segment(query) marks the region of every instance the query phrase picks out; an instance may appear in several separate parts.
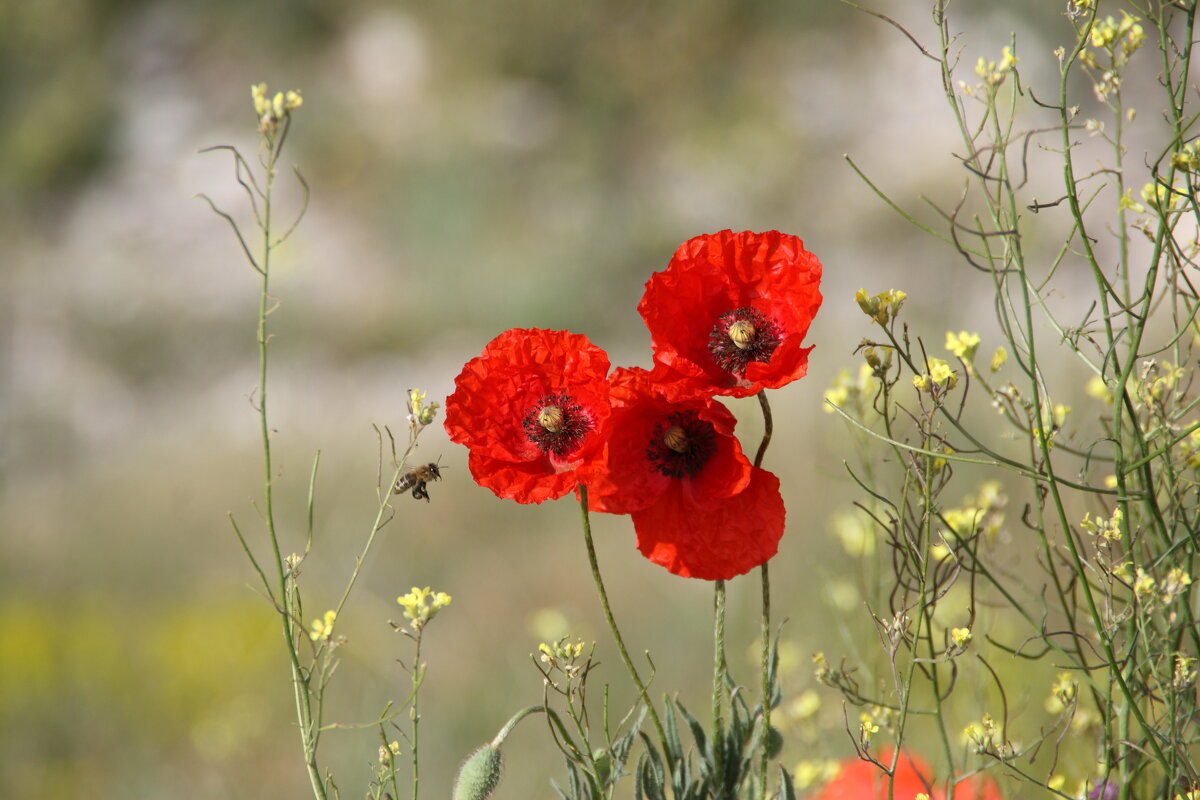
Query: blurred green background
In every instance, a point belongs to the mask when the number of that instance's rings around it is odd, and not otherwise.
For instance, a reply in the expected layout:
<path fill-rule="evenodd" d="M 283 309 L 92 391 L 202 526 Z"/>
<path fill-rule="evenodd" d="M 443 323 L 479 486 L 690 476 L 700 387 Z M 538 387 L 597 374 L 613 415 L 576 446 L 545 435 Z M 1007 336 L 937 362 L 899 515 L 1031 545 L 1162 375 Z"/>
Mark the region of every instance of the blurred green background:
<path fill-rule="evenodd" d="M 812 687 L 810 653 L 838 653 L 874 637 L 862 606 L 837 607 L 827 588 L 853 564 L 830 533 L 830 518 L 856 495 L 842 467 L 851 440 L 821 409 L 821 394 L 869 328 L 851 300 L 855 289 L 906 288 L 935 348 L 947 328 L 991 330 L 990 285 L 881 204 L 841 159 L 848 152 L 891 193 L 917 207 L 921 193 L 952 203 L 964 177 L 951 154 L 958 145 L 934 66 L 893 30 L 832 0 L 391 2 L 0 0 L 0 741 L 3 797 L 225 798 L 300 797 L 307 791 L 290 705 L 287 667 L 272 610 L 248 587 L 253 576 L 225 519 L 230 511 L 261 546 L 253 503 L 261 491 L 256 419 L 248 401 L 255 384 L 256 283 L 227 228 L 193 195 L 202 191 L 246 219 L 227 156 L 195 152 L 215 143 L 256 151 L 250 84 L 304 91 L 287 157 L 301 166 L 314 191 L 310 213 L 276 264 L 272 394 L 285 548 L 299 551 L 308 466 L 320 449 L 316 552 L 304 565 L 306 608 L 315 616 L 334 604 L 372 522 L 377 444 L 371 423 L 403 429 L 406 388 L 444 397 L 462 364 L 503 328 L 540 326 L 584 332 L 619 364 L 649 365 L 648 338 L 635 309 L 645 280 L 690 236 L 725 228 L 798 233 L 824 263 L 826 305 L 813 329 L 811 377 L 775 394 L 776 438 L 766 464 L 782 477 L 790 525 L 772 574 L 794 695 Z M 332 720 L 364 722 L 407 689 L 396 660 L 410 652 L 386 622 L 401 615 L 394 598 L 416 584 L 451 593 L 455 602 L 428 630 L 423 738 L 426 797 L 445 796 L 456 762 L 543 690 L 528 657 L 563 616 L 570 632 L 600 642 L 598 680 L 614 684 L 614 702 L 630 699 L 595 601 L 571 501 L 521 508 L 473 485 L 462 452 L 436 425 L 424 436 L 418 457 L 448 466 L 428 505 L 402 499 L 338 628 L 349 640 L 331 697 Z M 703 708 L 710 674 L 710 586 L 671 576 L 638 556 L 627 518 L 595 520 L 616 613 L 634 650 L 652 649 L 660 670 L 654 686 Z M 1070 34 L 1056 4 L 957 2 L 967 64 L 998 55 L 1013 29 L 1026 36 L 1029 70 L 1051 66 L 1050 50 Z M 563 776 L 538 725 L 513 735 L 501 798 L 551 798 L 548 780 Z M 361 796 L 378 743 L 370 730 L 329 734 L 326 759 L 346 797 Z M 757 579 L 730 585 L 732 668 L 752 684 Z M 837 698 L 824 692 L 826 737 L 793 746 L 784 759 L 851 754 Z M 932 40 L 926 3 L 882 0 L 874 5 Z M 762 428 L 753 401 L 731 404 L 752 443 Z M 283 180 L 284 209 L 299 195 Z"/>

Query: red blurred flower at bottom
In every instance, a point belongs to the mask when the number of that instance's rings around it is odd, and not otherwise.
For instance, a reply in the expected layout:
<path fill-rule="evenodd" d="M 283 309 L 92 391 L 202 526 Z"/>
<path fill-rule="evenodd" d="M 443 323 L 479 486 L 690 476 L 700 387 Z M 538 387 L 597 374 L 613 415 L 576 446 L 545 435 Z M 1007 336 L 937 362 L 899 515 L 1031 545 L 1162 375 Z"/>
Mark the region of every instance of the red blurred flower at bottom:
<path fill-rule="evenodd" d="M 845 761 L 837 775 L 813 796 L 812 800 L 887 800 L 890 796 L 894 800 L 912 800 L 923 792 L 933 800 L 943 800 L 943 795 L 934 779 L 932 769 L 922 759 L 907 752 L 901 752 L 894 775 L 892 792 L 889 796 L 888 777 L 875 764 L 855 757 Z M 970 777 L 956 784 L 951 800 L 1002 800 L 996 781 L 986 777 Z M 881 763 L 890 764 L 892 757 L 892 751 L 884 751 L 876 756 Z"/>
<path fill-rule="evenodd" d="M 732 579 L 773 557 L 784 529 L 785 513 L 777 477 L 750 465 L 732 431 L 737 421 L 724 406 L 710 398 L 695 397 L 676 402 L 667 399 L 654 374 L 641 369 L 617 369 L 611 378 L 613 411 L 606 462 L 589 488 L 589 504 L 594 510 L 631 514 L 642 555 L 680 576 L 714 580 Z"/>

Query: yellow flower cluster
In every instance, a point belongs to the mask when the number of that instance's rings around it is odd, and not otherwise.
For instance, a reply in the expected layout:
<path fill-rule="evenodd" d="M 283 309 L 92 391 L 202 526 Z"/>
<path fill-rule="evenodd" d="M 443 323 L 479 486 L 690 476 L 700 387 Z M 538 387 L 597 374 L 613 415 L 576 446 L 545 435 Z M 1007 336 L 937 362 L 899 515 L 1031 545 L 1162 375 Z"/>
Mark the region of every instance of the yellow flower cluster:
<path fill-rule="evenodd" d="M 396 741 L 391 741 L 386 747 L 381 745 L 379 748 L 379 761 L 384 764 L 390 763 L 393 759 L 401 753 L 400 744 Z"/>
<path fill-rule="evenodd" d="M 903 303 L 907 296 L 905 292 L 898 290 L 889 290 L 869 297 L 864 287 L 856 291 L 855 300 L 863 312 L 881 325 L 886 325 L 889 320 L 894 320 L 898 315 Z"/>
<path fill-rule="evenodd" d="M 1122 10 L 1122 18 L 1119 22 L 1111 16 L 1094 22 L 1089 32 L 1091 47 L 1107 50 L 1117 56 L 1115 48 L 1119 48 L 1120 56 L 1125 60 L 1143 44 L 1145 33 L 1140 18 L 1134 17 Z"/>
<path fill-rule="evenodd" d="M 961 331 L 957 334 L 947 331 L 945 342 L 945 348 L 959 358 L 969 363 L 973 358 L 980 343 L 980 338 L 978 334 L 965 331 Z"/>
<path fill-rule="evenodd" d="M 822 406 L 826 413 L 835 413 L 834 407 L 845 410 L 849 409 L 861 415 L 870 407 L 869 399 L 874 397 L 878 386 L 875 380 L 875 371 L 870 364 L 860 364 L 857 376 L 852 376 L 850 371 L 845 369 L 839 371 L 832 386 L 825 390 L 824 395 L 826 403 Z"/>
<path fill-rule="evenodd" d="M 251 91 L 255 112 L 259 119 L 260 133 L 273 133 L 283 119 L 303 104 L 303 99 L 298 90 L 289 90 L 285 92 L 277 92 L 269 98 L 267 84 L 259 83 L 251 87 Z"/>
<path fill-rule="evenodd" d="M 816 652 L 812 657 L 812 661 L 814 665 L 814 677 L 820 682 L 827 685 L 833 685 L 833 681 L 836 675 L 831 669 L 823 652 Z"/>
<path fill-rule="evenodd" d="M 1161 601 L 1165 604 L 1169 604 L 1177 597 L 1185 593 L 1192 582 L 1190 575 L 1181 568 L 1171 568 L 1168 572 L 1161 585 Z"/>
<path fill-rule="evenodd" d="M 1141 190 L 1141 198 L 1146 205 L 1135 204 L 1134 210 L 1144 214 L 1148 207 L 1165 212 L 1173 211 L 1179 203 L 1180 193 L 1169 186 L 1156 182 L 1149 182 L 1144 184 Z"/>
<path fill-rule="evenodd" d="M 864 711 L 860 713 L 860 738 L 861 744 L 865 749 L 870 745 L 873 735 L 879 731 L 879 725 L 875 723 L 871 715 Z"/>
<path fill-rule="evenodd" d="M 569 675 L 576 673 L 579 668 L 577 661 L 583 656 L 584 648 L 583 640 L 568 641 L 568 637 L 564 637 L 550 644 L 543 642 L 539 644 L 540 660 L 552 669 L 557 669 Z"/>
<path fill-rule="evenodd" d="M 1144 364 L 1141 373 L 1141 379 L 1136 388 L 1136 393 L 1145 403 L 1161 401 L 1177 388 L 1187 370 L 1168 361 L 1158 362 L 1151 360 Z"/>
<path fill-rule="evenodd" d="M 991 372 L 996 372 L 1006 363 L 1008 356 L 1007 352 L 1004 347 L 1000 346 L 996 350 L 991 359 L 990 368 Z"/>
<path fill-rule="evenodd" d="M 1063 672 L 1058 674 L 1056 682 L 1052 685 L 1050 694 L 1044 704 L 1045 709 L 1052 714 L 1060 713 L 1074 704 L 1078 691 L 1078 685 L 1069 672 Z"/>
<path fill-rule="evenodd" d="M 964 648 L 969 644 L 973 637 L 971 630 L 967 627 L 950 628 L 949 634 L 954 647 L 960 649 Z"/>
<path fill-rule="evenodd" d="M 1172 155 L 1171 163 L 1175 168 L 1187 171 L 1193 171 L 1200 170 L 1200 143 L 1193 141 L 1186 144 L 1178 151 Z"/>
<path fill-rule="evenodd" d="M 1197 673 L 1194 668 L 1197 661 L 1196 657 L 1189 657 L 1182 653 L 1176 653 L 1174 666 L 1173 687 L 1177 690 L 1181 691 L 1191 686 L 1195 681 L 1197 677 Z"/>
<path fill-rule="evenodd" d="M 999 86 L 1004 80 L 1007 74 L 1014 69 L 1019 60 L 1014 54 L 1011 47 L 1007 46 L 1003 48 L 1001 62 L 990 61 L 980 56 L 974 69 L 987 85 L 992 87 Z"/>
<path fill-rule="evenodd" d="M 942 517 L 950 530 L 949 534 L 943 533 L 944 539 L 952 543 L 959 539 L 966 540 L 980 533 L 993 538 L 999 531 L 1005 519 L 1001 509 L 1008 503 L 1001 484 L 996 481 L 987 481 L 980 485 L 978 493 L 964 498 L 964 506 L 957 508 L 947 508 L 942 511 Z M 931 557 L 939 562 L 950 555 L 952 548 L 946 544 L 934 544 L 930 550 Z"/>
<path fill-rule="evenodd" d="M 1136 567 L 1136 576 L 1133 586 L 1134 593 L 1137 598 L 1148 605 L 1152 603 L 1155 598 L 1156 580 L 1140 567 Z"/>
<path fill-rule="evenodd" d="M 1121 526 L 1123 515 L 1122 509 L 1118 506 L 1113 509 L 1111 516 L 1107 519 L 1100 517 L 1093 518 L 1086 512 L 1080 524 L 1082 528 L 1093 535 L 1098 536 L 1108 542 L 1115 542 L 1120 541 L 1122 537 Z"/>
<path fill-rule="evenodd" d="M 914 386 L 920 391 L 924 391 L 932 394 L 937 388 L 946 391 L 954 388 L 958 380 L 957 373 L 951 369 L 946 361 L 930 356 L 927 360 L 929 372 L 922 375 L 915 375 L 912 381 Z"/>
<path fill-rule="evenodd" d="M 312 641 L 326 641 L 331 637 L 336 619 L 336 611 L 329 610 L 323 615 L 323 619 L 317 619 L 313 620 L 309 636 Z"/>
<path fill-rule="evenodd" d="M 425 404 L 426 393 L 418 389 L 408 389 L 408 418 L 411 428 L 417 429 L 425 427 L 433 422 L 440 404 L 436 402 Z"/>
<path fill-rule="evenodd" d="M 404 617 L 410 620 L 411 626 L 414 630 L 419 631 L 443 608 L 449 605 L 452 601 L 452 597 L 444 592 L 432 592 L 428 586 L 423 588 L 413 587 L 410 592 L 397 598 L 397 603 L 404 607 Z"/>
<path fill-rule="evenodd" d="M 963 733 L 964 744 L 971 746 L 978 754 L 995 749 L 997 730 L 993 718 L 988 714 L 984 714 L 980 722 L 971 722 L 964 728 Z"/>

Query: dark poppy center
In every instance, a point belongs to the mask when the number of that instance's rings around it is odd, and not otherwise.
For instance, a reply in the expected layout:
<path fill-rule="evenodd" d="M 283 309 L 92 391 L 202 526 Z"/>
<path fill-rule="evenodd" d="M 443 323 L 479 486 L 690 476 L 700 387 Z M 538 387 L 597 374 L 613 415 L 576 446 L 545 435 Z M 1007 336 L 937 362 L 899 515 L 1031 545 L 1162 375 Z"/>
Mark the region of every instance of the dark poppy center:
<path fill-rule="evenodd" d="M 700 418 L 695 411 L 680 411 L 671 413 L 657 423 L 647 444 L 646 457 L 654 468 L 668 477 L 681 478 L 695 476 L 716 450 L 715 433 L 712 423 Z"/>
<path fill-rule="evenodd" d="M 585 437 L 594 427 L 592 419 L 569 394 L 550 394 L 542 397 L 527 410 L 521 425 L 528 439 L 542 452 L 561 458 L 577 449 Z"/>
<path fill-rule="evenodd" d="M 709 335 L 709 349 L 717 365 L 725 371 L 740 375 L 745 371 L 746 365 L 752 362 L 767 363 L 780 341 L 779 328 L 762 313 L 750 307 L 744 307 L 721 314 Z"/>

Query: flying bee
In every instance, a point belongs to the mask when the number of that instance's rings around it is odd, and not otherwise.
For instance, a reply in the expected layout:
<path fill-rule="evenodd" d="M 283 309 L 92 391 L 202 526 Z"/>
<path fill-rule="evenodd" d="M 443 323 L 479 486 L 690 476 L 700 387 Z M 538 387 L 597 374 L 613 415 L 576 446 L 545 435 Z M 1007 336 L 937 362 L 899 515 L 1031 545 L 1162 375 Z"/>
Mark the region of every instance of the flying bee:
<path fill-rule="evenodd" d="M 427 482 L 441 480 L 440 458 L 438 462 L 431 462 L 420 465 L 402 475 L 394 487 L 394 493 L 398 494 L 411 489 L 411 496 L 415 499 L 424 499 L 429 502 L 429 495 L 427 489 Z"/>

